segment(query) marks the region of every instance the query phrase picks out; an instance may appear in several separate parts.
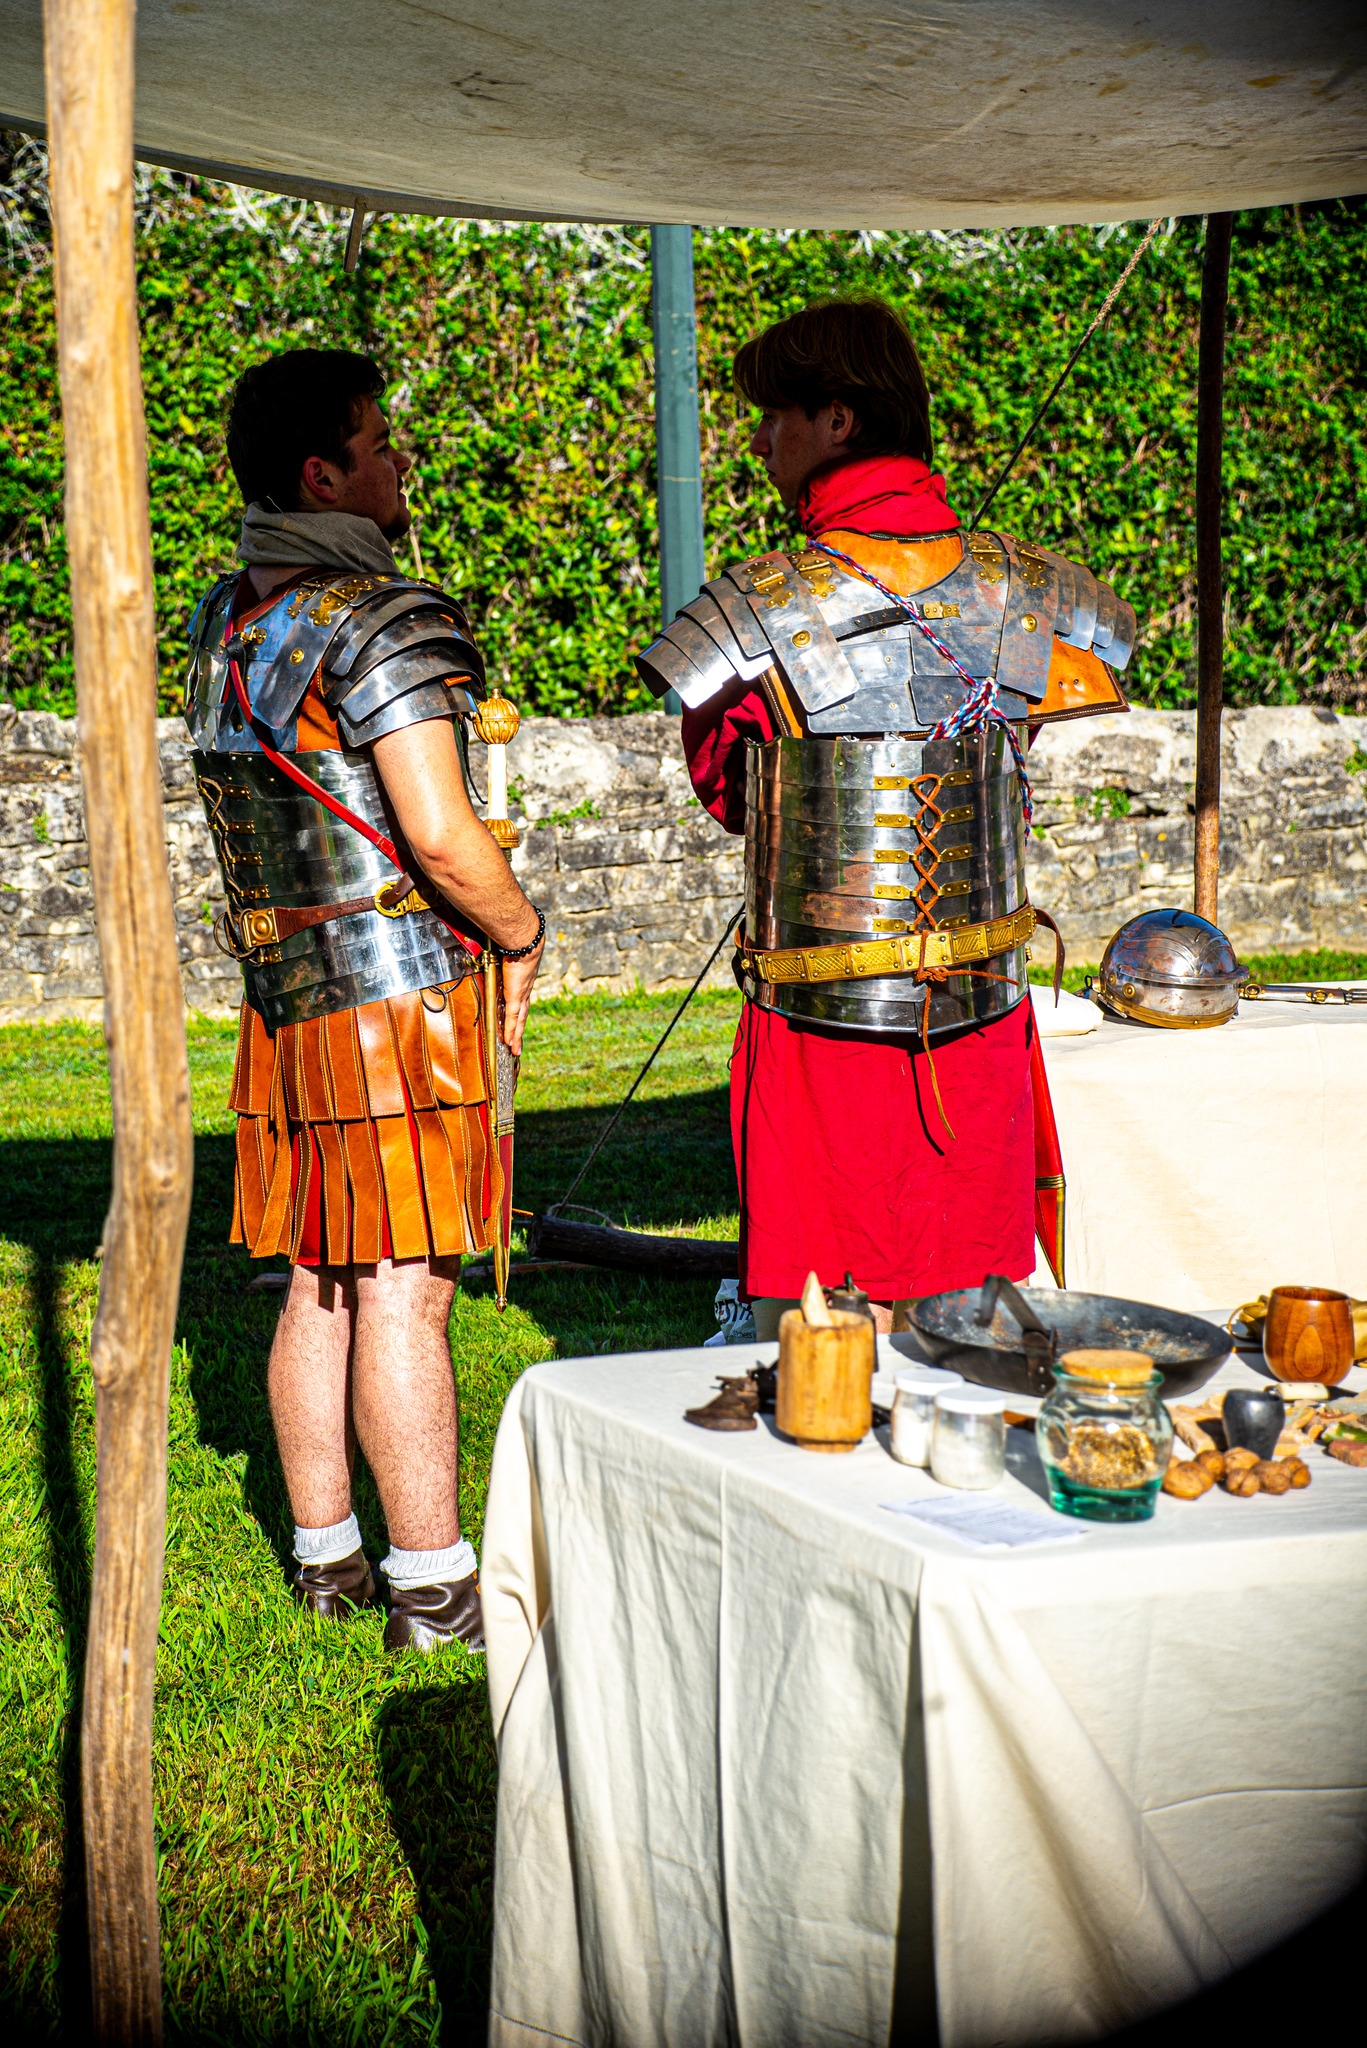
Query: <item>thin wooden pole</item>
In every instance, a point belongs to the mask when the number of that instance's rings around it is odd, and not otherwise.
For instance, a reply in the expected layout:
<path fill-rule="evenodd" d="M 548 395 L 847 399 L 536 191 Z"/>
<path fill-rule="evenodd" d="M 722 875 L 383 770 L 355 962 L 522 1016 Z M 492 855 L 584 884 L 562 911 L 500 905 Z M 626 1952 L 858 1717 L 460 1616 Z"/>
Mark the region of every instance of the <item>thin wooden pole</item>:
<path fill-rule="evenodd" d="M 154 1662 L 164 1554 L 169 1363 L 191 1187 L 192 1147 L 183 1001 L 164 837 L 156 725 L 156 661 L 143 408 L 136 313 L 133 208 L 134 0 L 45 0 L 47 90 L 78 714 L 91 875 L 104 981 L 115 1139 L 114 1182 L 91 1350 L 98 1418 L 96 1549 L 82 1719 L 82 1790 L 95 2041 L 156 2045 L 162 2038 L 159 1938 L 152 1817 L 151 1748 Z"/>
<path fill-rule="evenodd" d="M 1199 340 L 1196 504 L 1198 613 L 1198 689 L 1196 750 L 1194 902 L 1196 913 L 1214 923 L 1218 920 L 1220 820 L 1220 761 L 1223 682 L 1223 586 L 1221 553 L 1224 360 L 1232 213 L 1218 213 L 1208 216 L 1203 265 Z"/>
<path fill-rule="evenodd" d="M 682 607 L 697 596 L 705 577 L 693 241 L 691 225 L 651 227 L 652 324 L 655 365 L 656 459 L 662 625 L 668 626 Z M 668 691 L 661 709 L 677 716 L 683 707 L 675 691 Z"/>

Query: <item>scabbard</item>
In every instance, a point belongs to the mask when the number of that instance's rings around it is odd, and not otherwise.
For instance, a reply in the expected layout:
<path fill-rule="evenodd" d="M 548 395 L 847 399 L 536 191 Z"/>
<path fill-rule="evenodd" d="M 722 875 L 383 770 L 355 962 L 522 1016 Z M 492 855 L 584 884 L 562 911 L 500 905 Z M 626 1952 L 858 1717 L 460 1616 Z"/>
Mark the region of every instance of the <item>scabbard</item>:
<path fill-rule="evenodd" d="M 505 1153 L 504 1108 L 506 1047 L 501 1044 L 499 1028 L 500 990 L 500 961 L 492 949 L 486 949 L 481 960 L 482 991 L 481 1030 L 486 1081 L 489 1143 L 490 1205 L 489 1220 L 497 1309 L 506 1309 L 510 1236 L 512 1104 L 510 1087 L 507 1091 L 507 1144 Z"/>
<path fill-rule="evenodd" d="M 1057 1286 L 1065 1287 L 1064 1234 L 1066 1188 L 1061 1150 L 1038 1029 L 1031 1018 L 1031 1042 L 1030 1063 L 1034 1121 L 1035 1187 L 1034 1214 L 1036 1235 Z"/>

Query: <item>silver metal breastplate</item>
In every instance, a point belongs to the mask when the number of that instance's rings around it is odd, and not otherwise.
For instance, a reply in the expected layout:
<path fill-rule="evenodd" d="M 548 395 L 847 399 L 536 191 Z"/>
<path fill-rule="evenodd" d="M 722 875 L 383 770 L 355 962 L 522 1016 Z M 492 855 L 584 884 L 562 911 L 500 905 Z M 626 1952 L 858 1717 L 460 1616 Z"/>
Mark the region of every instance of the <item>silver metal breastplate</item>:
<path fill-rule="evenodd" d="M 761 950 L 812 947 L 953 927 L 1008 916 L 1025 905 L 1025 835 L 1019 779 L 1001 726 L 950 741 L 781 738 L 749 748 L 747 761 L 746 934 Z M 752 1000 L 785 1015 L 868 1035 L 919 1033 L 928 987 L 907 976 L 817 983 L 746 985 Z M 932 1040 L 1003 1015 L 1024 998 L 1027 988 L 1024 944 L 983 962 L 984 971 L 955 973 L 934 987 L 926 1034 Z"/>
<path fill-rule="evenodd" d="M 264 906 L 290 908 L 337 903 L 376 893 L 397 879 L 395 867 L 354 829 L 296 786 L 260 752 L 194 752 L 193 763 L 233 916 Z M 272 1030 L 455 978 L 473 970 L 472 958 L 440 918 L 425 908 L 394 917 L 376 910 L 354 913 L 258 948 L 241 961 L 247 998 Z M 295 755 L 299 768 L 382 833 L 393 834 L 368 755 L 329 750 Z"/>

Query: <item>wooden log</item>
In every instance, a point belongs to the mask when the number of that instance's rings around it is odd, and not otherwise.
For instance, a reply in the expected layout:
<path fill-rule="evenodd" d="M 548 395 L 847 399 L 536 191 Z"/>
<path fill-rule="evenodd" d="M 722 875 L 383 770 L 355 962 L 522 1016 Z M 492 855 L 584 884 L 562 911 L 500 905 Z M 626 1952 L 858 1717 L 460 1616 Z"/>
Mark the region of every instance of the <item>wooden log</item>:
<path fill-rule="evenodd" d="M 876 1360 L 875 1327 L 867 1317 L 844 1311 L 831 1311 L 831 1322 L 823 1327 L 808 1322 L 801 1309 L 790 1309 L 780 1318 L 776 1413 L 777 1430 L 806 1450 L 823 1453 L 851 1452 L 872 1428 L 871 1384 Z"/>
<path fill-rule="evenodd" d="M 98 1417 L 96 1545 L 82 1712 L 82 1798 L 95 2041 L 125 2047 L 162 2041 L 162 2014 L 151 1773 L 154 1662 L 164 1554 L 169 1363 L 191 1189 L 192 1141 L 183 998 L 162 822 L 162 791 L 156 729 L 156 659 L 143 406 L 137 330 L 133 208 L 134 0 L 45 0 L 47 94 L 78 718 L 92 885 L 104 983 L 114 1127 L 114 1181 L 91 1349 Z"/>
<path fill-rule="evenodd" d="M 1199 339 L 1196 504 L 1198 615 L 1198 690 L 1196 750 L 1194 906 L 1197 915 L 1217 923 L 1220 831 L 1220 761 L 1223 676 L 1222 477 L 1225 332 L 1233 214 L 1218 213 L 1208 216 L 1203 265 Z"/>
<path fill-rule="evenodd" d="M 528 1237 L 528 1253 L 533 1260 L 567 1259 L 594 1266 L 681 1278 L 725 1278 L 738 1276 L 738 1246 L 736 1242 L 648 1234 L 569 1220 L 556 1216 L 537 1216 Z"/>

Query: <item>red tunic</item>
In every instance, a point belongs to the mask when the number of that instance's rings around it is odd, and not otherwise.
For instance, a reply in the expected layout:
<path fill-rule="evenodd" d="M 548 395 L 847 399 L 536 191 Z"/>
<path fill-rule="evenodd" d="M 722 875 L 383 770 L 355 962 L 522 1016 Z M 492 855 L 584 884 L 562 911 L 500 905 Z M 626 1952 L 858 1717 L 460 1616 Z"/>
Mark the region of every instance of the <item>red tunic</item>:
<path fill-rule="evenodd" d="M 1033 1270 L 1034 1124 L 1029 1067 L 1033 1022 L 1029 1005 L 933 1049 L 935 1073 L 952 1137 L 937 1112 L 926 1053 L 908 1038 L 862 1037 L 796 1022 L 744 1004 L 731 1064 L 731 1120 L 740 1197 L 740 1292 L 746 1296 L 797 1296 L 810 1269 L 829 1286 L 849 1272 L 874 1299 L 886 1301 L 979 1283 L 990 1271 L 1023 1280 Z M 836 530 L 918 537 L 954 527 L 941 479 L 911 457 L 856 459 L 808 485 L 798 512 L 809 536 Z M 772 739 L 775 729 L 759 689 L 739 687 L 698 711 L 683 713 L 682 738 L 695 790 L 703 804 L 732 833 L 745 830 L 745 741 Z"/>

